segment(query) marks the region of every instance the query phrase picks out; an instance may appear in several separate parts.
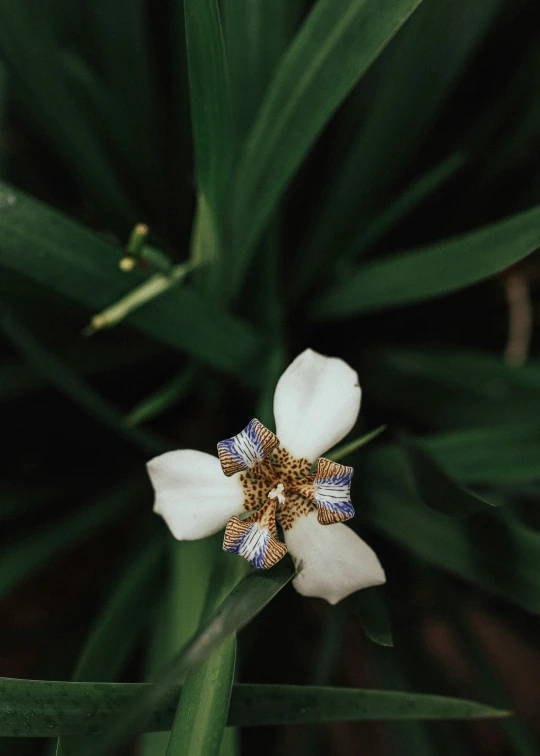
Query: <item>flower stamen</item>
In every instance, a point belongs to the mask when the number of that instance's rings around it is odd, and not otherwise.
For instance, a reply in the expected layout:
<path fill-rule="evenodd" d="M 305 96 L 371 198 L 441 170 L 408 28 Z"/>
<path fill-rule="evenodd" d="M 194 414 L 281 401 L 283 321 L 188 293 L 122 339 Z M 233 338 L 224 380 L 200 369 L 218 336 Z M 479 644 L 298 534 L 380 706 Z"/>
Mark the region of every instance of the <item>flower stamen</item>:
<path fill-rule="evenodd" d="M 286 502 L 286 498 L 283 492 L 284 490 L 284 483 L 278 483 L 267 495 L 270 500 L 276 498 L 280 504 L 284 504 Z"/>

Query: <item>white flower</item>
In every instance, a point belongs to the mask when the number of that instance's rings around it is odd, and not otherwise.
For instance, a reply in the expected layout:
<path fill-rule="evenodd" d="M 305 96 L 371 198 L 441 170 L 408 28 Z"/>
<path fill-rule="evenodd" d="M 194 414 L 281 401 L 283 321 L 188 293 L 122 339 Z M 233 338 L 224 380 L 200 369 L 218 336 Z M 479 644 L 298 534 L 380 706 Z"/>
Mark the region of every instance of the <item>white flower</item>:
<path fill-rule="evenodd" d="M 276 435 L 254 419 L 237 435 L 218 443 L 218 458 L 192 449 L 169 452 L 150 461 L 147 468 L 155 490 L 154 510 L 164 518 L 172 533 L 178 540 L 193 540 L 211 535 L 225 526 L 224 549 L 245 557 L 257 568 L 270 568 L 289 551 L 299 572 L 293 583 L 300 594 L 325 598 L 333 605 L 356 590 L 385 583 L 385 574 L 374 552 L 354 531 L 341 523 L 355 515 L 349 495 L 353 469 L 321 457 L 352 429 L 359 413 L 361 393 L 356 372 L 341 359 L 327 357 L 306 349 L 284 372 L 277 385 L 274 398 Z M 278 522 L 286 542 L 279 541 Z M 317 471 L 309 472 L 316 461 Z M 246 518 L 239 517 L 246 512 L 252 513 Z"/>

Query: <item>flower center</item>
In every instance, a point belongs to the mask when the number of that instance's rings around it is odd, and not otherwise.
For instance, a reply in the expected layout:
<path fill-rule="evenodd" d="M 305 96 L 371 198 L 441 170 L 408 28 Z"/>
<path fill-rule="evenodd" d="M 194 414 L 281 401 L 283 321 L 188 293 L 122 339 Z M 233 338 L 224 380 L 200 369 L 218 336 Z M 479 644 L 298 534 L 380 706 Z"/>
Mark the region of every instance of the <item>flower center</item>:
<path fill-rule="evenodd" d="M 284 484 L 280 482 L 267 494 L 268 498 L 271 499 L 277 498 L 277 499 L 280 504 L 284 504 L 286 500 L 284 493 Z"/>

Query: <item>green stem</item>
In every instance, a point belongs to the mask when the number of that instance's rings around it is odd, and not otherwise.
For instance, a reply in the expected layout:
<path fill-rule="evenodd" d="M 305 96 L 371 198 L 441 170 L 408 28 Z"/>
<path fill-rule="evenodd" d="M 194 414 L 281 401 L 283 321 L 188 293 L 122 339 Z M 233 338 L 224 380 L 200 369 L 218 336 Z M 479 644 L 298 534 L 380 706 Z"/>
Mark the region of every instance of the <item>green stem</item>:
<path fill-rule="evenodd" d="M 184 753 L 193 756 L 218 756 L 220 751 L 227 719 L 235 669 L 236 647 L 236 638 L 231 636 L 204 663 L 187 675 L 179 702 L 168 745 L 166 756 L 179 756 Z M 240 576 L 240 570 L 245 570 L 242 561 L 221 552 L 218 556 L 208 590 L 201 620 L 208 618 L 216 607 L 230 591 Z"/>
<path fill-rule="evenodd" d="M 83 333 L 88 336 L 99 330 L 115 326 L 134 311 L 180 283 L 193 268 L 193 264 L 187 262 L 175 266 L 168 275 L 162 274 L 156 274 L 112 305 L 93 317 Z"/>

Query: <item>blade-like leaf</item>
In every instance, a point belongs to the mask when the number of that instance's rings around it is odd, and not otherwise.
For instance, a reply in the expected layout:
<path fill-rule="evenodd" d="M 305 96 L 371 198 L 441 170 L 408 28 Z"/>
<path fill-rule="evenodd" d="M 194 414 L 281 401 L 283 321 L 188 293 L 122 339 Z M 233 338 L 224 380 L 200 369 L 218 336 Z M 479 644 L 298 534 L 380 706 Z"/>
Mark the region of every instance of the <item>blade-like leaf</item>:
<path fill-rule="evenodd" d="M 437 434 L 423 437 L 416 442 L 430 453 L 447 474 L 468 485 L 493 485 L 535 482 L 540 479 L 538 461 L 540 454 L 540 425 L 523 423 L 496 427 L 464 430 Z M 370 451 L 366 465 L 387 466 L 389 470 L 404 464 L 401 452 L 396 446 L 386 445 Z M 365 461 L 361 454 L 356 458 L 359 464 Z"/>
<path fill-rule="evenodd" d="M 197 754 L 197 756 L 218 756 L 227 720 L 234 676 L 236 655 L 236 637 L 230 637 L 205 662 L 188 676 L 183 686 L 175 719 L 172 726 L 166 756 L 174 756 L 181 753 Z"/>
<path fill-rule="evenodd" d="M 167 748 L 166 756 L 175 756 L 179 753 L 195 753 L 199 756 L 218 756 L 226 725 L 235 670 L 236 656 L 236 638 L 234 634 L 225 640 L 201 665 L 190 671 L 185 678 Z M 246 562 L 216 549 L 214 568 L 202 594 L 205 598 L 203 609 L 203 623 L 221 601 L 225 599 L 230 589 L 238 583 L 241 570 L 245 572 Z M 177 579 L 185 580 L 181 573 Z"/>
<path fill-rule="evenodd" d="M 312 145 L 332 115 L 376 57 L 419 4 L 420 0 L 318 0 L 309 16 L 282 59 L 273 78 L 248 140 L 238 171 L 232 218 L 235 259 L 234 279 L 236 285 L 240 283 L 256 243 L 274 208 Z"/>
<path fill-rule="evenodd" d="M 290 565 L 280 566 L 271 570 L 253 572 L 243 579 L 223 601 L 210 618 L 169 665 L 160 678 L 115 724 L 97 745 L 98 749 L 104 754 L 109 753 L 129 734 L 140 728 L 140 724 L 167 696 L 174 685 L 186 672 L 199 666 L 221 645 L 257 615 L 266 605 L 294 576 L 294 571 Z"/>
<path fill-rule="evenodd" d="M 197 182 L 198 188 L 214 216 L 223 201 L 230 169 L 231 147 L 231 127 L 228 77 L 218 0 L 184 0 L 185 25 L 189 74 L 190 100 Z"/>
<path fill-rule="evenodd" d="M 113 681 L 129 656 L 138 635 L 149 619 L 152 603 L 159 592 L 159 583 L 162 578 L 162 570 L 164 547 L 162 538 L 153 538 L 145 549 L 138 551 L 136 559 L 131 558 L 127 568 L 114 588 L 87 640 L 79 658 L 74 676 L 74 681 Z"/>
<path fill-rule="evenodd" d="M 15 319 L 9 311 L 0 302 L 0 331 L 5 334 L 33 368 L 48 381 L 80 406 L 93 417 L 128 441 L 148 452 L 156 454 L 168 450 L 168 445 L 151 433 L 132 428 L 126 423 L 123 416 L 114 406 L 104 399 L 83 380 L 43 347 L 23 325 Z"/>
<path fill-rule="evenodd" d="M 141 176 L 141 184 L 145 181 L 150 184 L 150 190 L 156 199 L 156 182 L 160 181 L 158 157 L 159 153 L 158 110 L 152 62 L 149 27 L 146 16 L 147 9 L 143 0 L 119 0 L 112 5 L 105 0 L 96 0 L 80 9 L 86 28 L 86 32 L 92 39 L 92 52 L 100 75 L 112 97 L 115 108 L 125 116 L 127 129 L 135 133 L 136 160 L 131 158 Z M 131 138 L 125 131 L 122 135 L 124 143 Z"/>
<path fill-rule="evenodd" d="M 242 141 L 251 126 L 261 101 L 277 63 L 292 33 L 299 15 L 302 0 L 275 0 L 271 3 L 261 0 L 257 0 L 247 3 L 242 0 L 223 0 L 222 10 L 233 107 L 233 120 L 238 142 Z"/>
<path fill-rule="evenodd" d="M 355 440 L 338 447 L 328 453 L 328 458 L 337 461 L 346 457 L 365 445 L 368 444 L 386 430 L 387 425 L 383 425 L 367 433 Z"/>
<path fill-rule="evenodd" d="M 538 464 L 540 456 L 540 423 L 522 423 L 498 427 L 462 430 L 446 434 L 439 434 L 423 439 L 422 442 L 449 474 L 468 484 L 483 484 L 514 483 L 536 481 L 540 479 L 540 470 Z"/>
<path fill-rule="evenodd" d="M 145 278 L 135 271 L 127 275 L 118 270 L 120 250 L 81 226 L 6 184 L 0 182 L 0 267 L 9 268 L 98 312 L 116 301 Z M 251 328 L 222 312 L 213 311 L 211 306 L 186 287 L 172 289 L 133 313 L 127 320 L 141 330 L 167 344 L 186 351 L 216 367 L 235 372 L 249 361 L 259 347 L 255 334 Z"/>
<path fill-rule="evenodd" d="M 133 408 L 125 418 L 125 422 L 130 426 L 135 426 L 141 423 L 149 420 L 165 412 L 172 406 L 178 403 L 186 396 L 195 376 L 195 369 L 193 365 L 188 365 L 184 370 L 167 383 L 159 388 L 154 392 L 147 396 Z"/>
<path fill-rule="evenodd" d="M 38 532 L 31 534 L 10 546 L 4 548 L 0 557 L 0 596 L 4 595 L 16 585 L 59 554 L 72 548 L 78 543 L 99 530 L 107 523 L 127 510 L 141 490 L 140 481 L 134 483 L 121 485 L 100 495 L 58 522 L 52 523 Z"/>
<path fill-rule="evenodd" d="M 507 716 L 508 712 L 471 701 L 448 697 L 389 691 L 282 685 L 240 685 L 234 685 L 228 723 L 232 726 L 255 726 L 338 721 L 493 718 Z M 107 683 L 70 683 L 0 678 L 0 737 L 49 737 L 57 735 L 64 727 L 78 728 L 87 735 L 99 735 L 117 717 L 144 694 L 148 696 L 155 686 L 151 684 Z M 166 730 L 171 725 L 180 688 L 176 686 L 155 710 L 147 726 L 148 731 Z M 138 721 L 138 730 L 144 726 Z"/>
<path fill-rule="evenodd" d="M 364 356 L 365 362 L 362 368 L 362 385 L 366 394 L 386 408 L 390 408 L 401 416 L 412 417 L 431 427 L 445 429 L 500 425 L 511 423 L 526 422 L 540 413 L 540 364 L 532 361 L 520 366 L 505 364 L 500 356 L 489 352 L 448 348 L 399 348 L 392 346 L 367 351 Z"/>
<path fill-rule="evenodd" d="M 360 268 L 345 281 L 330 288 L 315 305 L 315 314 L 318 319 L 342 318 L 434 298 L 467 287 L 501 271 L 527 256 L 540 245 L 540 207 L 534 208 L 473 232 L 412 250 L 407 250 L 383 260 L 370 263 Z"/>
<path fill-rule="evenodd" d="M 27 3 L 16 0 L 3 0 L 0 9 L 0 57 L 11 74 L 16 85 L 12 91 L 16 98 L 20 100 L 36 126 L 53 145 L 57 152 L 65 159 L 85 190 L 100 209 L 104 217 L 126 228 L 128 224 L 137 222 L 137 214 L 129 197 L 110 162 L 96 133 L 78 106 L 70 86 L 64 75 L 62 59 L 58 52 L 59 42 L 55 38 L 51 18 L 41 6 L 33 7 Z"/>
<path fill-rule="evenodd" d="M 374 587 L 356 592 L 349 600 L 351 606 L 358 615 L 362 626 L 367 637 L 375 643 L 382 646 L 392 647 L 393 643 L 392 626 L 385 602 L 383 590 L 379 587 Z"/>
<path fill-rule="evenodd" d="M 108 340 L 95 340 L 90 348 L 88 342 L 80 342 L 67 349 L 63 350 L 59 358 L 61 362 L 69 366 L 70 370 L 74 371 L 81 375 L 90 377 L 100 374 L 105 374 L 128 366 L 132 369 L 154 355 L 157 350 L 147 349 L 136 343 L 115 343 L 114 348 Z M 6 361 L 0 367 L 0 401 L 8 401 L 39 390 L 48 385 L 41 375 L 24 362 Z"/>
<path fill-rule="evenodd" d="M 316 271 L 307 273 L 313 281 L 317 273 L 324 277 L 335 249 L 344 250 L 346 255 L 354 252 L 356 236 L 363 243 L 364 227 L 372 228 L 381 208 L 388 205 L 388 185 L 397 181 L 404 168 L 409 166 L 433 122 L 450 96 L 455 84 L 498 9 L 497 0 L 480 0 L 472 4 L 467 0 L 426 0 L 379 58 L 346 106 L 343 120 L 352 134 L 351 145 L 339 165 L 335 177 L 329 181 L 307 232 L 309 236 L 300 256 L 305 270 L 314 260 Z"/>
<path fill-rule="evenodd" d="M 413 438 L 403 435 L 401 440 L 417 492 L 424 503 L 437 511 L 450 516 L 459 517 L 467 517 L 488 509 L 494 505 L 458 483 L 445 472 L 428 451 L 421 447 Z"/>
<path fill-rule="evenodd" d="M 366 465 L 362 478 L 365 484 L 364 499 L 367 505 L 363 511 L 367 521 L 391 540 L 401 545 L 417 557 L 444 571 L 449 572 L 533 613 L 540 613 L 540 534 L 516 521 L 506 509 L 503 517 L 497 511 L 460 521 L 441 514 L 425 506 L 418 498 L 410 482 L 405 462 L 399 457 L 392 460 L 390 455 L 373 456 Z"/>
<path fill-rule="evenodd" d="M 115 586 L 107 602 L 89 636 L 82 651 L 73 677 L 74 681 L 113 681 L 126 663 L 141 632 L 151 616 L 151 609 L 159 592 L 159 585 L 164 552 L 162 539 L 154 538 L 142 552 L 138 550 L 136 561 L 131 556 L 127 569 Z M 60 737 L 57 745 L 56 756 L 68 756 L 77 752 L 84 740 L 77 731 L 70 729 Z"/>

